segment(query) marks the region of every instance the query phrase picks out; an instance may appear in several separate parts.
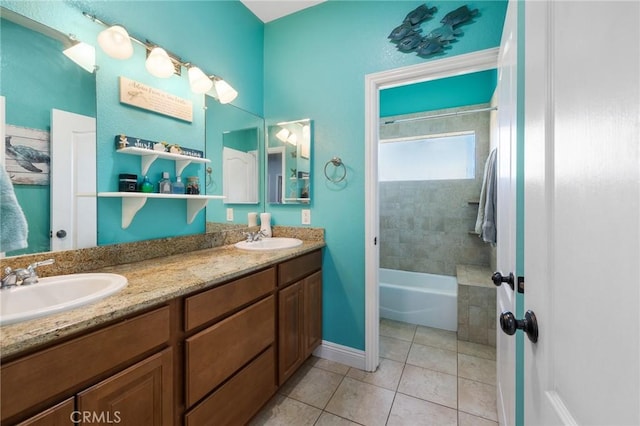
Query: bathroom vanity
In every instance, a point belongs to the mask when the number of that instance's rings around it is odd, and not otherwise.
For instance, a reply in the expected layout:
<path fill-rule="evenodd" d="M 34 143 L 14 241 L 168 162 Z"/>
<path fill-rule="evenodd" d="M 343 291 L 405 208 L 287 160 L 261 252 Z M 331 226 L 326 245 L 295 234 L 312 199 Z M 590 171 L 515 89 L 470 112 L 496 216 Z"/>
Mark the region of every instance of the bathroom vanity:
<path fill-rule="evenodd" d="M 244 424 L 266 403 L 322 341 L 322 242 L 305 242 L 300 248 L 264 253 L 243 252 L 228 246 L 167 257 L 158 265 L 158 259 L 111 267 L 104 270 L 128 276 L 129 284 L 125 290 L 92 306 L 45 318 L 2 327 L 2 351 L 0 412 L 3 424 L 73 424 L 72 420 L 88 423 L 116 423 L 142 425 L 205 425 Z"/>

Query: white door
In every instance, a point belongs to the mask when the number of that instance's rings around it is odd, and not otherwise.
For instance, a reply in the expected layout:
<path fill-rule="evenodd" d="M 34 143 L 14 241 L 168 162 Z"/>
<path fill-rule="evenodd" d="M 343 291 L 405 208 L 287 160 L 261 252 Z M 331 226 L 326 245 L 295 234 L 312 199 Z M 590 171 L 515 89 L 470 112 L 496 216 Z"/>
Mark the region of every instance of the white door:
<path fill-rule="evenodd" d="M 535 345 L 525 338 L 525 425 L 583 424 L 600 425 L 640 425 L 640 174 L 639 146 L 640 142 L 640 2 L 560 2 L 526 2 L 525 7 L 525 82 L 525 308 L 536 312 L 540 338 Z"/>
<path fill-rule="evenodd" d="M 95 118 L 53 109 L 51 123 L 51 228 L 52 232 L 51 247 L 52 251 L 76 249 L 96 246 L 97 234 L 96 177 L 96 123 Z"/>
<path fill-rule="evenodd" d="M 223 147 L 223 194 L 225 197 L 224 204 L 243 203 L 258 203 L 257 186 L 257 151 L 247 152 L 237 150 L 227 147 Z"/>
<path fill-rule="evenodd" d="M 516 274 L 516 164 L 517 122 L 517 14 L 518 2 L 509 2 L 502 38 L 499 56 L 497 91 L 498 101 L 498 129 L 497 194 L 497 255 L 496 262 L 498 271 L 507 276 L 511 273 Z M 516 346 L 514 338 L 501 332 L 497 326 L 496 347 L 497 371 L 497 406 L 500 425 L 515 425 L 515 394 Z M 503 284 L 497 288 L 497 312 L 516 312 L 515 291 L 507 284 Z"/>

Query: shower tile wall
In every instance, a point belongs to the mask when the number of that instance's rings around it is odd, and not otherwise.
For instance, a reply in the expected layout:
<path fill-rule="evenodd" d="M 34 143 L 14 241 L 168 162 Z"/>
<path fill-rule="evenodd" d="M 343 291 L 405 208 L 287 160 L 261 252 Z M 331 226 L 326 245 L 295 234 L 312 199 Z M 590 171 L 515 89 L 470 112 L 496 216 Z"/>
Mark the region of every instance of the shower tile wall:
<path fill-rule="evenodd" d="M 380 126 L 380 138 L 385 139 L 476 130 L 476 162 L 475 179 L 391 182 L 380 182 L 380 267 L 385 268 L 455 276 L 457 264 L 490 265 L 490 245 L 481 241 L 479 237 L 469 233 L 474 228 L 478 205 L 468 203 L 479 199 L 485 162 L 489 152 L 489 111 L 459 116 L 397 123 Z M 458 108 L 429 112 L 429 115 L 488 107 L 488 103 Z M 423 113 L 383 118 L 381 122 L 424 115 Z"/>

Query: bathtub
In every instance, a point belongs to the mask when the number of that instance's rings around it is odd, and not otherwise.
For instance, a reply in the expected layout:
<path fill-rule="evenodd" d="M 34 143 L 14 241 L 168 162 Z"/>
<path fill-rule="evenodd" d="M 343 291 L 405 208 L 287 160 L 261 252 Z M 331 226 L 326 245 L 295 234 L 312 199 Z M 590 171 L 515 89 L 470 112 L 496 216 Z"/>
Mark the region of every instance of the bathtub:
<path fill-rule="evenodd" d="M 380 317 L 409 323 L 453 331 L 457 331 L 457 279 L 453 276 L 448 276 L 380 268 L 379 273 L 379 287 Z"/>

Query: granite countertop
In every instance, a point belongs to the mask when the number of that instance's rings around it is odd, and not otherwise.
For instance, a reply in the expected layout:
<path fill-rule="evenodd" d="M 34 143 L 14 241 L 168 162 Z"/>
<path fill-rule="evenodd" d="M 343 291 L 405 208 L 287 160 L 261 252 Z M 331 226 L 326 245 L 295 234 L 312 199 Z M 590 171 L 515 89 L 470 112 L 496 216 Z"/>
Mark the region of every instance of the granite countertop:
<path fill-rule="evenodd" d="M 0 327 L 0 353 L 3 358 L 30 349 L 102 324 L 161 304 L 169 300 L 195 292 L 264 268 L 315 250 L 324 247 L 325 243 L 321 241 L 304 241 L 303 245 L 291 249 L 259 252 L 238 250 L 232 245 L 202 250 L 126 264 L 102 268 L 93 272 L 105 272 L 121 274 L 128 279 L 128 285 L 121 291 L 98 302 L 58 314 Z"/>

